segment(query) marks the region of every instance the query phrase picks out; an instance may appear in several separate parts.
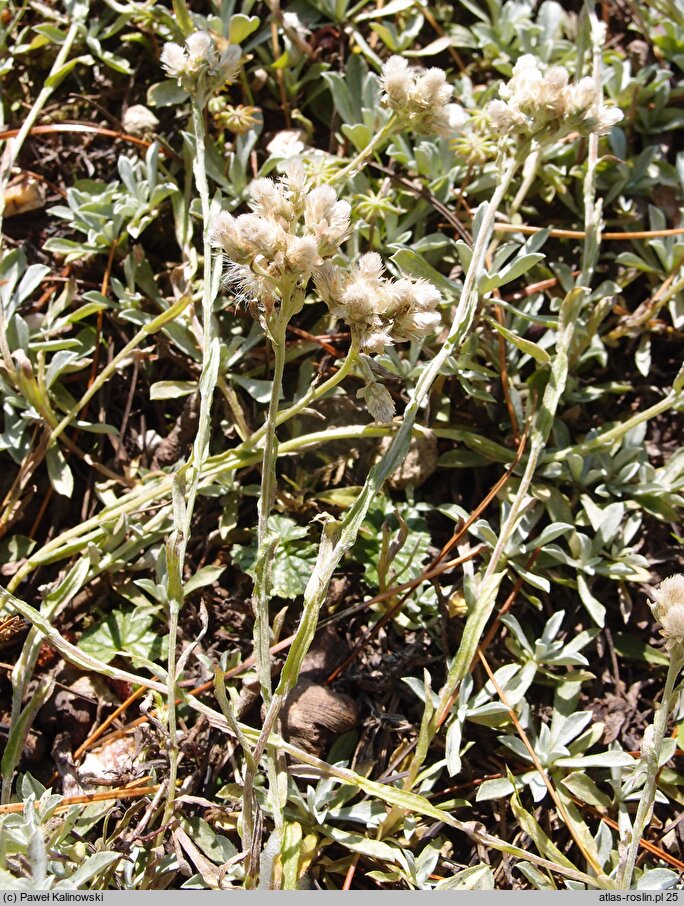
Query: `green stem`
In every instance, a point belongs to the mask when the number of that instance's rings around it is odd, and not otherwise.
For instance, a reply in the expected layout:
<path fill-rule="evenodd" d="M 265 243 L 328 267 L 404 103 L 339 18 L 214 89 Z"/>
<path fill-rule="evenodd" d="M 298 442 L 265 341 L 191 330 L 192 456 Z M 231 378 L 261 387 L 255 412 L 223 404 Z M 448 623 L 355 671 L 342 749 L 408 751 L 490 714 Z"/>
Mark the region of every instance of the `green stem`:
<path fill-rule="evenodd" d="M 276 482 L 276 466 L 278 454 L 277 417 L 285 364 L 287 322 L 289 318 L 289 311 L 284 301 L 283 306 L 273 317 L 269 325 L 269 337 L 274 355 L 273 373 L 268 411 L 263 430 L 262 478 L 258 509 L 257 541 L 258 545 L 256 579 L 254 592 L 255 600 L 254 647 L 256 668 L 264 703 L 268 705 L 271 699 L 270 642 L 270 626 L 269 607 L 271 596 L 271 571 L 275 540 L 269 537 L 268 522 L 274 498 Z"/>
<path fill-rule="evenodd" d="M 602 200 L 596 199 L 596 182 L 599 157 L 599 136 L 593 132 L 588 139 L 587 167 L 583 187 L 585 237 L 582 258 L 582 270 L 577 282 L 578 286 L 590 287 L 598 259 L 602 227 Z M 589 8 L 589 17 L 592 45 L 592 75 L 598 98 L 602 97 L 602 49 L 601 40 L 604 32 L 594 12 Z"/>
<path fill-rule="evenodd" d="M 583 301 L 588 291 L 588 283 L 582 283 L 567 295 L 561 308 L 555 354 L 550 376 L 531 435 L 528 456 L 524 471 L 481 582 L 476 602 L 468 617 L 459 648 L 446 680 L 440 692 L 439 702 L 427 734 L 433 738 L 443 722 L 458 687 L 469 671 L 482 634 L 494 608 L 499 588 L 505 574 L 504 552 L 516 529 L 531 484 L 552 429 L 555 415 L 567 381 L 576 322 L 579 317 Z M 595 202 L 596 165 L 598 145 L 591 141 L 587 174 L 584 185 L 585 229 L 592 240 L 585 243 L 582 272 L 582 277 L 590 280 L 598 253 L 601 229 L 601 206 Z M 416 750 L 404 783 L 407 789 L 415 782 L 423 761 Z M 600 55 L 595 53 L 593 72 L 600 90 Z M 537 149 L 535 154 L 539 155 L 542 149 Z"/>
<path fill-rule="evenodd" d="M 311 387 L 307 393 L 289 408 L 279 413 L 276 419 L 276 428 L 301 412 L 314 402 L 320 399 L 337 386 L 353 369 L 358 359 L 359 345 L 357 337 L 352 337 L 352 345 L 343 363 L 333 375 L 326 381 L 317 386 Z M 250 438 L 251 443 L 258 439 L 263 428 Z"/>
<path fill-rule="evenodd" d="M 543 463 L 557 462 L 566 460 L 568 456 L 575 454 L 583 456 L 603 449 L 626 436 L 632 429 L 662 414 L 682 401 L 682 392 L 671 391 L 667 396 L 657 403 L 633 416 L 628 420 L 598 434 L 594 437 L 581 443 L 546 455 L 541 458 Z"/>
<path fill-rule="evenodd" d="M 616 878 L 616 888 L 627 890 L 631 888 L 634 870 L 642 836 L 650 820 L 656 795 L 660 753 L 667 729 L 668 718 L 676 703 L 674 689 L 679 672 L 684 663 L 684 653 L 679 645 L 671 651 L 667 675 L 661 703 L 653 721 L 654 736 L 652 742 L 642 756 L 642 762 L 647 774 L 632 829 L 632 836 L 625 862 L 621 865 Z"/>
<path fill-rule="evenodd" d="M 363 149 L 341 170 L 332 175 L 328 182 L 330 183 L 341 182 L 356 175 L 377 150 L 396 133 L 399 131 L 399 122 L 396 113 L 392 113 L 386 124 L 380 130 L 371 140 L 367 146 Z"/>
<path fill-rule="evenodd" d="M 203 104 L 196 97 L 191 105 L 196 147 L 196 154 L 193 168 L 198 192 L 201 202 L 203 227 L 202 348 L 202 369 L 200 379 L 200 409 L 197 431 L 189 463 L 180 468 L 172 480 L 174 531 L 167 543 L 167 582 L 169 610 L 167 715 L 169 742 L 169 772 L 167 797 L 162 826 L 166 826 L 173 816 L 175 800 L 178 756 L 176 708 L 177 686 L 180 679 L 177 669 L 176 653 L 179 616 L 184 604 L 183 575 L 188 540 L 191 532 L 192 519 L 203 466 L 208 457 L 212 400 L 217 381 L 220 349 L 213 325 L 214 284 L 210 235 L 210 204 L 206 165 L 204 118 Z M 183 500 L 183 484 L 187 477 L 187 485 Z"/>
<path fill-rule="evenodd" d="M 513 219 L 520 209 L 536 177 L 541 156 L 541 149 L 537 147 L 528 157 L 523 166 L 522 181 L 516 194 L 508 209 L 507 213 L 508 221 L 512 223 Z M 502 239 L 498 238 L 494 238 L 488 249 L 488 253 L 490 258 L 501 243 Z"/>

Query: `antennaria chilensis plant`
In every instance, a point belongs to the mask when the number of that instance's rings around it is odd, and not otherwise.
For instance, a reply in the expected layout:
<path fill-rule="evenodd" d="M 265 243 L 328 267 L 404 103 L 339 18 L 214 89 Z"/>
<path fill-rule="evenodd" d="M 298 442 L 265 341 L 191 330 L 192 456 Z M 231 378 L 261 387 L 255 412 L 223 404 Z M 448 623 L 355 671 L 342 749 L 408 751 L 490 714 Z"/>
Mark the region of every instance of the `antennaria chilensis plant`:
<path fill-rule="evenodd" d="M 667 721 L 679 721 L 676 581 L 678 538 L 684 471 L 676 430 L 684 372 L 675 345 L 682 318 L 681 163 L 676 152 L 681 84 L 675 13 L 665 4 L 645 3 L 638 22 L 600 21 L 589 3 L 576 16 L 557 3 L 413 4 L 219 5 L 200 10 L 116 1 L 88 13 L 69 5 L 11 13 L 0 20 L 0 67 L 9 137 L 18 134 L 2 169 L 5 237 L 0 260 L 3 420 L 0 451 L 7 465 L 0 518 L 2 641 L 8 637 L 1 829 L 11 843 L 0 869 L 11 889 L 79 885 L 96 889 L 345 887 L 372 884 L 393 889 L 664 888 L 676 884 L 668 820 L 680 786 Z M 35 215 L 16 214 L 16 188 L 35 179 L 64 202 Z M 650 591 L 666 642 L 651 628 L 643 588 Z M 661 841 L 648 826 L 654 810 L 667 828 Z M 635 27 L 652 44 L 627 46 Z M 70 97 L 76 123 L 57 112 Z M 96 790 L 101 811 L 81 802 Z M 103 108 L 123 124 L 99 121 Z"/>

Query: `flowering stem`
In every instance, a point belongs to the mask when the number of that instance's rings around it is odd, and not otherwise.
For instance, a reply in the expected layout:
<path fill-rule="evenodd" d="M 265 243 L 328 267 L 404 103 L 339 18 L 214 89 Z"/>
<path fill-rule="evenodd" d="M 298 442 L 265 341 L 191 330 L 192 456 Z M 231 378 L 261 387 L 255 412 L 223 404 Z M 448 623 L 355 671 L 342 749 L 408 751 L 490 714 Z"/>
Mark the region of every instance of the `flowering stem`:
<path fill-rule="evenodd" d="M 168 654 L 168 698 L 167 703 L 169 746 L 169 771 L 167 799 L 162 826 L 166 826 L 173 816 L 178 756 L 176 717 L 176 705 L 178 676 L 176 654 L 179 615 L 184 603 L 183 574 L 187 546 L 202 469 L 208 455 L 212 398 L 217 381 L 220 351 L 219 339 L 214 335 L 212 314 L 214 295 L 213 263 L 210 236 L 210 202 L 206 166 L 204 108 L 201 98 L 195 96 L 192 103 L 192 114 L 196 146 L 196 154 L 193 168 L 198 192 L 201 200 L 203 228 L 202 349 L 202 369 L 200 379 L 200 410 L 197 431 L 189 462 L 178 470 L 172 481 L 174 530 L 166 545 L 167 561 L 167 584 L 169 609 Z"/>
<path fill-rule="evenodd" d="M 257 673 L 265 703 L 269 704 L 271 697 L 269 607 L 271 595 L 271 565 L 276 538 L 269 539 L 268 524 L 276 483 L 276 466 L 279 447 L 276 430 L 280 425 L 306 408 L 310 403 L 326 394 L 336 386 L 349 374 L 358 358 L 358 341 L 354 340 L 344 363 L 332 377 L 318 387 L 311 388 L 303 397 L 285 411 L 278 413 L 286 354 L 286 333 L 289 320 L 289 307 L 284 304 L 282 310 L 274 316 L 269 326 L 269 334 L 274 353 L 274 369 L 268 413 L 264 424 L 250 439 L 250 443 L 256 443 L 263 440 L 262 475 L 261 491 L 258 508 L 258 550 L 256 567 L 254 645 Z"/>
<path fill-rule="evenodd" d="M 372 138 L 368 145 L 363 149 L 341 170 L 333 174 L 328 181 L 330 184 L 350 178 L 357 174 L 369 158 L 388 140 L 398 131 L 398 118 L 396 114 L 392 113 L 389 119 L 376 135 Z"/>
<path fill-rule="evenodd" d="M 587 166 L 583 188 L 585 236 L 582 259 L 582 269 L 577 285 L 590 286 L 598 258 L 601 233 L 603 225 L 602 216 L 602 200 L 596 200 L 596 181 L 599 158 L 599 135 L 593 132 L 588 138 Z M 590 8 L 589 15 L 592 49 L 592 72 L 597 98 L 602 96 L 602 44 L 604 36 L 603 26 Z"/>
<path fill-rule="evenodd" d="M 281 309 L 274 314 L 268 325 L 269 337 L 274 355 L 273 374 L 268 412 L 264 426 L 261 488 L 258 507 L 258 526 L 257 533 L 258 549 L 256 566 L 254 643 L 255 661 L 263 699 L 266 704 L 270 703 L 271 693 L 269 614 L 269 606 L 271 595 L 271 566 L 277 538 L 269 536 L 268 523 L 275 491 L 278 442 L 276 433 L 278 409 L 281 394 L 286 355 L 286 334 L 289 317 L 289 307 L 284 301 Z"/>
<path fill-rule="evenodd" d="M 518 190 L 513 200 L 508 208 L 507 214 L 508 220 L 512 223 L 515 216 L 516 216 L 533 184 L 537 174 L 541 155 L 541 148 L 536 148 L 528 157 L 523 165 L 522 180 Z M 495 238 L 490 245 L 488 249 L 488 253 L 490 258 L 501 243 L 501 239 Z"/>
<path fill-rule="evenodd" d="M 254 660 L 264 705 L 268 708 L 272 700 L 270 641 L 270 607 L 272 584 L 271 578 L 272 564 L 279 536 L 269 530 L 268 524 L 276 486 L 276 467 L 278 455 L 278 410 L 281 394 L 286 355 L 287 326 L 292 315 L 302 308 L 304 291 L 297 289 L 283 294 L 283 301 L 268 320 L 267 332 L 274 354 L 274 364 L 268 412 L 262 429 L 263 445 L 261 490 L 258 504 L 257 553 L 255 568 L 254 601 Z M 283 819 L 280 792 L 283 785 L 284 765 L 277 749 L 268 751 L 268 772 L 272 811 L 276 832 L 282 833 Z M 265 749 L 257 745 L 246 764 L 244 785 L 243 820 L 246 830 L 254 828 L 254 815 L 253 791 L 258 766 Z M 251 887 L 255 884 L 258 867 L 255 863 L 253 845 L 246 859 L 246 886 Z"/>
<path fill-rule="evenodd" d="M 474 246 L 470 265 L 448 337 L 437 354 L 422 372 L 404 414 L 402 423 L 387 451 L 381 459 L 371 470 L 357 498 L 341 522 L 332 522 L 324 527 L 316 565 L 305 590 L 302 616 L 289 653 L 282 670 L 280 680 L 264 719 L 263 726 L 255 752 L 263 751 L 286 696 L 293 688 L 299 677 L 303 659 L 311 644 L 318 624 L 318 617 L 333 574 L 345 552 L 353 545 L 369 508 L 387 478 L 405 457 L 410 441 L 416 417 L 434 382 L 442 370 L 446 361 L 463 342 L 474 320 L 478 299 L 476 284 L 482 269 L 497 210 L 503 199 L 516 170 L 529 151 L 525 143 L 502 173 L 500 182 L 487 208 Z"/>
<path fill-rule="evenodd" d="M 616 889 L 630 889 L 641 839 L 652 815 L 656 792 L 660 752 L 667 728 L 668 718 L 676 703 L 675 684 L 679 673 L 684 663 L 684 652 L 678 643 L 672 650 L 662 700 L 653 723 L 654 737 L 642 755 L 642 761 L 646 771 L 646 777 L 637 812 L 632 828 L 632 835 L 626 859 L 619 869 L 616 878 Z"/>

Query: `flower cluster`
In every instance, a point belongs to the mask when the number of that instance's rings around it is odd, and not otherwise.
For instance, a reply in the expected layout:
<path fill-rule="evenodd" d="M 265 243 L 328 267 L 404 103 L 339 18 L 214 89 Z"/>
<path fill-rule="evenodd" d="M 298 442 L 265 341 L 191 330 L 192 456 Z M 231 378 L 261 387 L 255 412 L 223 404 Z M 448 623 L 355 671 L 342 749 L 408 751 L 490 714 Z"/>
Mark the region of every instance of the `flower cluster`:
<path fill-rule="evenodd" d="M 407 61 L 399 56 L 391 56 L 382 68 L 381 83 L 385 93 L 383 100 L 399 117 L 403 127 L 408 128 L 417 134 L 434 134 L 448 137 L 459 131 L 466 121 L 466 115 L 462 107 L 455 103 L 450 103 L 453 93 L 453 87 L 447 84 L 445 72 L 437 67 L 424 70 L 410 69 Z"/>
<path fill-rule="evenodd" d="M 570 84 L 567 70 L 560 66 L 553 66 L 543 74 L 534 55 L 527 54 L 517 59 L 511 80 L 500 88 L 501 100 L 494 100 L 487 106 L 492 125 L 503 134 L 516 132 L 532 137 L 543 132 L 564 133 L 576 131 L 586 134 L 595 133 L 601 135 L 607 134 L 624 117 L 620 109 L 604 106 L 601 101 L 601 95 L 592 77 L 586 77 L 574 84 Z"/>
<path fill-rule="evenodd" d="M 383 276 L 384 269 L 380 255 L 372 252 L 363 255 L 355 266 L 348 270 L 326 261 L 314 274 L 315 284 L 318 292 L 333 314 L 345 321 L 362 350 L 369 352 L 382 352 L 386 346 L 432 333 L 441 320 L 436 308 L 442 296 L 427 280 L 404 277 L 395 281 Z"/>
<path fill-rule="evenodd" d="M 296 287 L 305 288 L 314 271 L 328 258 L 336 253 L 350 232 L 350 205 L 345 201 L 338 200 L 335 190 L 325 185 L 311 189 L 301 161 L 290 161 L 281 180 L 262 178 L 252 181 L 249 191 L 251 213 L 237 216 L 222 211 L 217 217 L 212 230 L 214 244 L 222 249 L 230 261 L 229 280 L 240 286 L 244 298 L 258 302 L 267 317 L 275 305 L 290 297 Z"/>
<path fill-rule="evenodd" d="M 181 87 L 204 103 L 212 93 L 237 77 L 242 52 L 238 45 L 228 44 L 220 53 L 217 49 L 214 39 L 208 31 L 197 31 L 187 38 L 184 46 L 171 42 L 165 44 L 161 56 L 161 63 L 169 76 L 176 79 Z"/>
<path fill-rule="evenodd" d="M 667 639 L 666 646 L 671 649 L 674 645 L 684 643 L 684 575 L 676 574 L 663 580 L 657 588 L 651 591 L 651 606 L 655 617 L 662 626 L 661 634 Z"/>

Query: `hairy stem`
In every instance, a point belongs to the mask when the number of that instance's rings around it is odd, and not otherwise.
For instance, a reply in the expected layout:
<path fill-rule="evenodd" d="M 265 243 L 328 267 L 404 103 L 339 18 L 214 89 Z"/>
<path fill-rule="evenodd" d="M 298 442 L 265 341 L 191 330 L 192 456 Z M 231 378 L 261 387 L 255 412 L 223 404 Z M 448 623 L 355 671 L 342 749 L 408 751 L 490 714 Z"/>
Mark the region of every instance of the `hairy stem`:
<path fill-rule="evenodd" d="M 616 879 L 616 888 L 621 889 L 630 889 L 641 839 L 650 820 L 656 795 L 660 753 L 667 729 L 668 718 L 676 703 L 675 686 L 678 675 L 684 663 L 684 654 L 679 644 L 671 652 L 667 675 L 661 703 L 653 723 L 654 736 L 646 751 L 642 753 L 642 760 L 646 773 L 646 777 L 637 812 L 633 823 L 631 840 L 625 861 L 620 867 Z"/>
<path fill-rule="evenodd" d="M 263 699 L 266 706 L 270 701 L 272 691 L 269 648 L 270 642 L 270 629 L 269 607 L 271 596 L 271 571 L 275 540 L 269 537 L 268 523 L 275 493 L 278 450 L 278 442 L 276 433 L 278 408 L 281 394 L 286 351 L 287 310 L 285 306 L 273 317 L 269 326 L 269 337 L 274 356 L 273 372 L 268 412 L 264 426 L 261 488 L 258 506 L 258 522 L 257 535 L 258 547 L 255 592 L 254 646 L 256 667 Z"/>
<path fill-rule="evenodd" d="M 215 335 L 212 312 L 214 299 L 213 263 L 210 236 L 210 204 L 206 165 L 204 111 L 199 99 L 193 99 L 192 114 L 196 146 L 196 154 L 193 168 L 202 210 L 203 244 L 202 325 L 203 329 L 202 368 L 200 379 L 200 410 L 197 430 L 190 461 L 178 470 L 172 483 L 174 530 L 166 545 L 169 618 L 168 645 L 168 682 L 167 703 L 169 744 L 169 775 L 166 806 L 161 826 L 166 826 L 173 816 L 178 754 L 176 719 L 177 686 L 179 679 L 176 663 L 176 653 L 179 616 L 184 603 L 183 576 L 187 545 L 191 530 L 192 519 L 203 467 L 208 457 L 212 400 L 217 381 L 220 351 L 219 340 Z"/>

